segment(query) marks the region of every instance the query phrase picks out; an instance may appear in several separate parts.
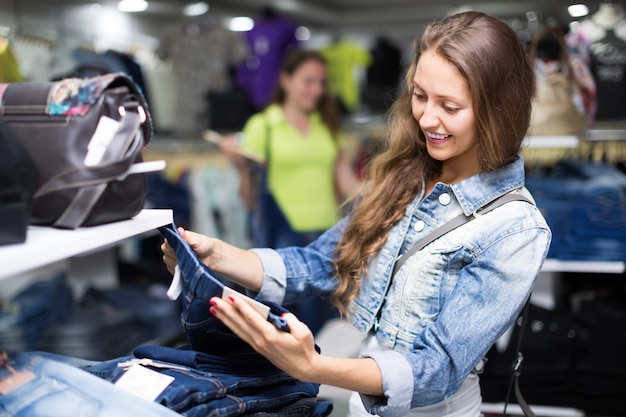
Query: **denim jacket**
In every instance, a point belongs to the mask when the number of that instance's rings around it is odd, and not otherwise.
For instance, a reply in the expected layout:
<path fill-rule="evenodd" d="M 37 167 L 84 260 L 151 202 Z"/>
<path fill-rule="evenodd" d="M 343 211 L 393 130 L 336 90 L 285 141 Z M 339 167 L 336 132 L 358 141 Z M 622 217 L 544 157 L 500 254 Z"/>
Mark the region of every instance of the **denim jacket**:
<path fill-rule="evenodd" d="M 363 403 L 370 412 L 386 417 L 402 417 L 412 408 L 438 403 L 455 393 L 469 373 L 479 364 L 490 347 L 513 323 L 530 294 L 547 252 L 551 238 L 550 229 L 536 206 L 522 201 L 512 201 L 483 215 L 476 213 L 476 219 L 442 236 L 411 257 L 391 280 L 395 260 L 421 238 L 462 212 L 468 215 L 495 198 L 509 192 L 518 192 L 531 197 L 524 185 L 524 163 L 522 157 L 499 170 L 479 174 L 452 185 L 438 183 L 430 194 L 417 196 L 407 208 L 404 216 L 391 230 L 384 246 L 370 261 L 367 275 L 362 279 L 358 297 L 349 305 L 351 322 L 361 333 L 374 332 L 379 342 L 390 350 L 363 355 L 374 359 L 381 369 L 384 397 L 362 395 Z M 264 280 L 258 297 L 286 304 L 302 297 L 332 291 L 335 287 L 333 252 L 348 219 L 343 220 L 305 248 L 255 249 L 264 266 Z"/>

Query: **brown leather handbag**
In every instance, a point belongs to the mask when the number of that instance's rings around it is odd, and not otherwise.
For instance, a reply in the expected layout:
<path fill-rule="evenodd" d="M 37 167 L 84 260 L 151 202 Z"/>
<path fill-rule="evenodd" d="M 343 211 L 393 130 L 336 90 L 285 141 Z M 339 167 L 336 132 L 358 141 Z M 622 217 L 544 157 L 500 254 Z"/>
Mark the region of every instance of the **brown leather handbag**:
<path fill-rule="evenodd" d="M 90 78 L 71 78 L 53 82 L 28 82 L 0 84 L 0 114 L 30 154 L 39 172 L 39 179 L 33 199 L 30 224 L 51 226 L 70 229 L 107 223 L 131 218 L 143 208 L 146 192 L 143 172 L 147 171 L 142 158 L 142 150 L 151 140 L 152 126 L 147 104 L 137 85 L 124 73 L 112 73 Z"/>

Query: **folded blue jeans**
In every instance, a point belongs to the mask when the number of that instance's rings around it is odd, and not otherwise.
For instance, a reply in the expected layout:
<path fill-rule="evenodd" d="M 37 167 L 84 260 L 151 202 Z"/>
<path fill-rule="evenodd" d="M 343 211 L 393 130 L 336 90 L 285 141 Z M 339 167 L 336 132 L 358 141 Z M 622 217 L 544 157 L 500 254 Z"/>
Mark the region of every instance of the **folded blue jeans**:
<path fill-rule="evenodd" d="M 209 311 L 211 297 L 222 295 L 226 280 L 207 267 L 197 256 L 178 232 L 175 224 L 158 228 L 175 252 L 183 281 L 181 322 L 188 338 L 189 346 L 177 348 L 147 345 L 136 348 L 133 353 L 136 358 L 173 364 L 179 368 L 160 372 L 170 372 L 178 375 L 173 386 L 167 388 L 160 399 L 176 409 L 175 404 L 182 404 L 191 397 L 196 401 L 200 394 L 188 395 L 195 385 L 193 381 L 185 381 L 186 378 L 201 378 L 200 388 L 204 394 L 218 396 L 212 399 L 205 397 L 194 408 L 193 415 L 186 411 L 185 415 L 202 416 L 219 410 L 219 416 L 234 416 L 242 413 L 263 412 L 284 408 L 299 400 L 315 397 L 319 391 L 319 384 L 299 381 L 277 368 L 229 329 Z M 281 330 L 289 331 L 286 322 L 279 316 L 288 311 L 278 304 L 258 300 L 270 307 L 268 320 Z M 332 404 L 323 401 L 316 403 L 314 415 L 325 416 L 332 410 Z M 212 393 L 208 388 L 214 382 L 222 389 Z M 185 372 L 185 379 L 179 372 Z"/>
<path fill-rule="evenodd" d="M 0 348 L 15 351 L 30 351 L 40 349 L 40 337 L 45 328 L 50 324 L 66 318 L 71 314 L 73 307 L 73 300 L 72 289 L 67 283 L 64 275 L 58 275 L 49 279 L 37 281 L 25 288 L 11 299 L 4 302 L 0 305 Z"/>
<path fill-rule="evenodd" d="M 108 361 L 82 365 L 81 369 L 108 381 L 115 383 L 131 365 L 139 364 L 159 373 L 173 377 L 172 382 L 154 401 L 187 417 L 199 417 L 210 416 L 230 417 L 259 412 L 270 412 L 283 409 L 301 400 L 315 400 L 320 387 L 316 384 L 297 381 L 282 372 L 260 371 L 254 368 L 245 373 L 211 371 L 207 365 L 203 365 L 204 370 L 177 363 L 180 355 L 182 363 L 193 356 L 192 351 L 183 349 L 159 346 L 144 346 L 136 349 L 133 356 L 123 357 Z M 328 410 L 328 414 L 321 414 L 320 417 L 326 417 L 333 409 L 329 403 L 314 401 L 307 411 L 307 417 L 312 409 Z M 161 358 L 171 359 L 173 362 Z"/>
<path fill-rule="evenodd" d="M 159 230 L 173 249 L 176 255 L 183 281 L 183 309 L 181 317 L 183 327 L 187 334 L 191 347 L 195 350 L 206 352 L 211 349 L 210 337 L 207 337 L 207 332 L 223 331 L 227 329 L 210 311 L 210 299 L 215 296 L 221 297 L 225 285 L 226 279 L 213 271 L 201 261 L 183 238 L 179 234 L 174 223 L 167 226 L 160 227 Z M 270 307 L 268 320 L 281 330 L 288 331 L 288 325 L 281 315 L 289 311 L 275 303 L 258 300 Z M 229 350 L 219 349 L 223 352 Z M 241 344 L 239 341 L 234 344 Z"/>
<path fill-rule="evenodd" d="M 168 408 L 153 402 L 143 400 L 114 386 L 107 382 L 76 367 L 30 352 L 22 352 L 6 351 L 7 360 L 0 368 L 0 380 L 10 377 L 13 372 L 33 372 L 33 379 L 0 396 L 0 416 L 25 417 L 36 417 L 40 416 L 53 417 L 80 416 L 85 417 L 175 417 L 179 415 Z"/>

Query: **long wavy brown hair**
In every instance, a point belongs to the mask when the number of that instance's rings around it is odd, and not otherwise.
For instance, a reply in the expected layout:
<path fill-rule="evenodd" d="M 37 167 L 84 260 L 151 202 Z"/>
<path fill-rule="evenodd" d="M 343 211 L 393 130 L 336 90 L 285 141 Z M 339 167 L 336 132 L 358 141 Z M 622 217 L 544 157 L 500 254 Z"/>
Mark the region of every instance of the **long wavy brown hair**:
<path fill-rule="evenodd" d="M 336 270 L 339 283 L 333 295 L 333 301 L 344 315 L 348 315 L 348 305 L 358 294 L 361 279 L 366 275 L 369 261 L 377 254 L 387 240 L 390 230 L 403 216 L 408 205 L 422 190 L 424 184 L 437 178 L 441 170 L 441 163 L 428 156 L 424 134 L 412 114 L 412 83 L 420 56 L 426 51 L 434 51 L 456 67 L 467 81 L 475 116 L 481 168 L 483 172 L 500 168 L 517 158 L 530 121 L 531 103 L 534 92 L 534 75 L 524 46 L 514 31 L 502 20 L 477 12 L 464 12 L 428 25 L 423 34 L 414 44 L 415 56 L 406 73 L 406 88 L 392 105 L 388 119 L 388 135 L 381 150 L 369 165 L 367 182 L 363 184 L 361 191 L 353 200 L 350 219 L 335 252 Z"/>

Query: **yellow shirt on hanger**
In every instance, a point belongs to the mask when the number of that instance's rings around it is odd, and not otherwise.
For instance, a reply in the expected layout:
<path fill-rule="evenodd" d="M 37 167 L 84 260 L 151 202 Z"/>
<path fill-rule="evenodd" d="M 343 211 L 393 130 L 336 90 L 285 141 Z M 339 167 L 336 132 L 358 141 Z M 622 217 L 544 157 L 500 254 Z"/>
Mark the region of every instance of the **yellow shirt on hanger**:
<path fill-rule="evenodd" d="M 358 71 L 370 66 L 373 60 L 370 52 L 355 42 L 347 40 L 342 40 L 334 44 L 321 49 L 320 52 L 328 62 L 328 78 L 329 90 L 340 98 L 342 102 L 348 110 L 353 111 L 359 106 L 361 101 L 360 92 L 360 83 Z"/>
<path fill-rule="evenodd" d="M 9 46 L 9 41 L 6 39 L 0 39 L 0 82 L 6 83 L 19 82 L 24 81 L 24 78 L 19 69 L 19 66 L 16 58 L 13 52 Z"/>

